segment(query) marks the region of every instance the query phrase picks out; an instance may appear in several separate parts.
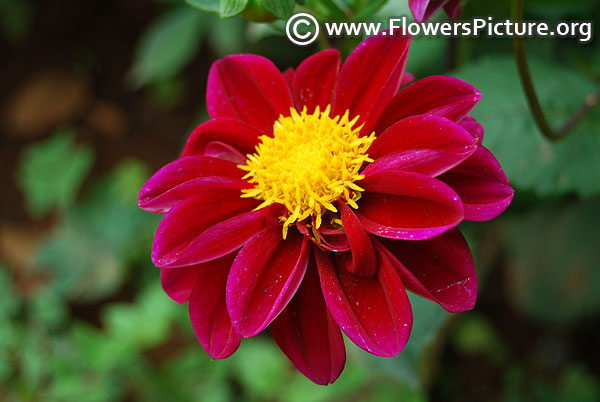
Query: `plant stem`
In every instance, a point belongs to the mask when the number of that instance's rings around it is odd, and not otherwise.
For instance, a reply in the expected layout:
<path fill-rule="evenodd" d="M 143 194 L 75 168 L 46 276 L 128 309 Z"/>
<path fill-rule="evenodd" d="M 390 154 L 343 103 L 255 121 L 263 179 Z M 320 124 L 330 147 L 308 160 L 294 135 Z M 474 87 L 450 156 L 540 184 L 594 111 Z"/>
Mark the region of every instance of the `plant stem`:
<path fill-rule="evenodd" d="M 521 83 L 524 89 L 528 104 L 537 125 L 540 130 L 545 137 L 554 141 L 565 137 L 586 115 L 593 107 L 597 105 L 600 99 L 600 85 L 586 97 L 582 106 L 557 130 L 553 129 L 550 125 L 541 106 L 534 86 L 529 67 L 525 49 L 523 37 L 514 37 L 514 51 Z M 523 0 L 512 0 L 511 7 L 511 13 L 513 21 L 518 22 L 522 22 L 523 18 Z"/>

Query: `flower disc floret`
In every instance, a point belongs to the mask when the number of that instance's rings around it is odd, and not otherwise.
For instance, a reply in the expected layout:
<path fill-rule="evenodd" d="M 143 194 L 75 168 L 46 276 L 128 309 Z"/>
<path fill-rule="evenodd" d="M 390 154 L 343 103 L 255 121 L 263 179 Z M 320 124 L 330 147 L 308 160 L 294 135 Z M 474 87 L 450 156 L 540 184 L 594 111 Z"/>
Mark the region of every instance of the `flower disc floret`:
<path fill-rule="evenodd" d="M 251 197 L 264 201 L 257 209 L 276 203 L 284 204 L 289 213 L 283 225 L 284 239 L 290 224 L 313 217 L 316 229 L 320 227 L 323 215 L 328 211 L 336 213 L 335 201 L 341 200 L 356 209 L 358 200 L 363 189 L 355 183 L 365 177 L 359 173 L 364 162 L 373 162 L 366 152 L 375 138 L 374 132 L 368 136 L 359 136 L 362 126 L 354 127 L 359 117 L 350 120 L 348 111 L 342 116 L 330 117 L 330 106 L 322 112 L 318 106 L 312 114 L 307 113 L 306 106 L 300 114 L 295 108 L 290 108 L 290 116 L 282 116 L 274 123 L 273 136 L 262 136 L 254 154 L 247 155 L 246 165 L 238 166 L 248 172 L 243 178 L 254 184 L 254 188 L 243 190 L 243 197 Z"/>

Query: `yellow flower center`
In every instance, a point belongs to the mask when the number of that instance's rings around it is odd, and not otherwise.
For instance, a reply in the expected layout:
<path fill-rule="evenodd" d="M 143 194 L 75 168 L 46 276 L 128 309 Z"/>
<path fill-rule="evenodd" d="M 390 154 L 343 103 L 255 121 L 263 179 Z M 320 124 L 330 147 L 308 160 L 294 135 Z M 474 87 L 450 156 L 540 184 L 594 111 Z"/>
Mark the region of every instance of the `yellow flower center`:
<path fill-rule="evenodd" d="M 374 132 L 368 136 L 359 137 L 359 132 L 362 126 L 354 127 L 359 116 L 350 121 L 348 111 L 342 116 L 330 117 L 330 105 L 323 112 L 317 107 L 313 114 L 308 114 L 305 107 L 300 114 L 292 107 L 288 117 L 281 116 L 274 124 L 273 136 L 260 136 L 261 143 L 256 147 L 256 153 L 247 155 L 246 164 L 238 167 L 248 172 L 243 178 L 256 185 L 252 188 L 244 190 L 242 197 L 251 197 L 264 201 L 257 209 L 276 203 L 284 204 L 289 212 L 288 217 L 279 217 L 283 222 L 283 236 L 285 239 L 289 225 L 311 217 L 315 229 L 320 227 L 324 214 L 328 212 L 337 213 L 334 202 L 341 200 L 354 208 L 358 208 L 357 202 L 363 189 L 355 183 L 365 177 L 359 173 L 364 162 L 373 162 L 366 153 L 375 138 Z"/>

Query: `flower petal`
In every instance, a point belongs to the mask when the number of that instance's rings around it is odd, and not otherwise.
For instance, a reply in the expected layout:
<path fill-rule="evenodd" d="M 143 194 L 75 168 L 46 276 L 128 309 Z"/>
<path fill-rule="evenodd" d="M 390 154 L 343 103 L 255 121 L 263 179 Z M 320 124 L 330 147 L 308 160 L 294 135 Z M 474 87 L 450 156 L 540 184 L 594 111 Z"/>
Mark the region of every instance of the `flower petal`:
<path fill-rule="evenodd" d="M 280 225 L 266 228 L 254 236 L 242 249 L 234 261 L 227 284 L 227 307 L 234 326 L 243 337 L 250 337 L 256 335 L 269 325 L 286 306 L 295 293 L 305 273 L 309 257 L 310 243 L 306 237 L 293 230 L 289 231 L 285 241 L 282 237 L 282 229 Z"/>
<path fill-rule="evenodd" d="M 292 85 L 295 73 L 295 72 L 294 68 L 290 67 L 285 70 L 282 73 L 284 79 L 288 85 L 291 91 L 292 88 Z"/>
<path fill-rule="evenodd" d="M 417 22 L 424 22 L 430 19 L 433 14 L 440 8 L 443 6 L 448 16 L 455 20 L 459 17 L 462 8 L 461 4 L 461 0 L 409 0 L 409 7 L 414 17 Z"/>
<path fill-rule="evenodd" d="M 242 153 L 238 150 L 232 146 L 223 142 L 219 141 L 211 141 L 206 144 L 204 151 L 204 155 L 207 156 L 224 160 L 229 161 L 237 165 L 240 164 L 244 164 L 246 159 Z"/>
<path fill-rule="evenodd" d="M 323 222 L 320 228 L 315 230 L 317 237 L 311 228 L 307 227 L 307 221 L 296 222 L 296 226 L 301 233 L 313 241 L 315 245 L 322 249 L 337 253 L 350 251 L 350 245 L 347 236 L 343 230 L 330 231 L 325 228 L 327 222 Z"/>
<path fill-rule="evenodd" d="M 249 212 L 257 205 L 258 201 L 249 199 L 241 199 L 239 191 L 220 190 L 205 190 L 201 194 L 186 200 L 177 205 L 163 218 L 158 227 L 154 240 L 152 254 L 152 259 L 155 265 L 164 268 L 180 267 L 205 262 L 222 256 L 240 247 L 266 224 L 265 210 Z"/>
<path fill-rule="evenodd" d="M 440 117 L 423 115 L 419 115 L 406 118 L 397 122 L 381 133 L 370 146 L 368 153 L 370 157 L 376 159 L 389 154 L 412 149 L 419 149 L 438 150 L 462 156 L 474 152 L 476 145 L 476 141 L 466 130 L 456 123 Z"/>
<path fill-rule="evenodd" d="M 478 144 L 482 144 L 484 133 L 484 129 L 482 125 L 475 119 L 471 116 L 467 115 L 458 124 L 466 130 L 476 139 Z"/>
<path fill-rule="evenodd" d="M 360 43 L 350 55 L 341 68 L 335 93 L 333 115 L 343 115 L 348 109 L 351 119 L 360 115 L 357 125 L 365 123 L 361 132 L 367 134 L 371 133 L 376 121 L 387 103 L 397 91 L 400 85 L 408 53 L 408 48 L 412 38 L 396 35 L 395 37 L 385 36 L 371 37 Z"/>
<path fill-rule="evenodd" d="M 366 167 L 361 173 L 365 175 L 373 175 L 379 172 L 393 170 L 411 172 L 423 174 L 428 176 L 435 177 L 454 168 L 465 160 L 477 149 L 474 147 L 468 151 L 463 153 L 453 153 L 440 150 L 419 149 L 417 150 L 406 150 L 384 156 L 377 159 Z"/>
<path fill-rule="evenodd" d="M 370 277 L 374 275 L 377 271 L 377 259 L 370 239 L 366 232 L 364 231 L 360 221 L 348 205 L 343 202 L 336 203 L 341 214 L 342 223 L 351 248 L 351 252 L 347 261 L 346 268 L 353 274 Z"/>
<path fill-rule="evenodd" d="M 184 182 L 162 193 L 150 194 L 144 200 L 142 205 L 145 210 L 156 213 L 167 213 L 180 202 L 184 200 L 195 196 L 201 192 L 214 189 L 233 190 L 239 193 L 239 190 L 250 187 L 249 183 L 239 179 L 234 179 L 214 176 L 208 177 L 201 177 Z M 138 199 L 138 204 L 141 202 Z"/>
<path fill-rule="evenodd" d="M 365 177 L 359 184 L 366 190 L 360 200 L 357 214 L 364 228 L 368 232 L 382 237 L 407 240 L 422 240 L 434 237 L 458 225 L 463 220 L 463 208 L 459 197 L 451 188 L 439 180 L 417 173 L 391 171 Z"/>
<path fill-rule="evenodd" d="M 463 202 L 465 213 L 465 219 L 473 221 L 486 221 L 496 217 L 506 210 L 515 195 L 509 181 L 496 158 L 484 146 L 478 146 L 477 151 L 459 166 L 439 177 L 439 179 L 452 187 L 458 194 Z"/>
<path fill-rule="evenodd" d="M 210 69 L 207 86 L 207 107 L 209 114 L 212 118 L 232 118 L 241 120 L 253 126 L 266 133 L 271 133 L 274 123 L 281 114 L 289 116 L 289 110 L 293 105 L 291 93 L 281 73 L 272 62 L 261 56 L 246 54 L 228 56 L 215 62 Z"/>
<path fill-rule="evenodd" d="M 321 289 L 315 259 L 311 256 L 306 274 L 297 292 L 288 305 L 272 323 L 269 327 L 274 339 L 280 348 L 298 369 L 300 371 L 315 383 L 322 385 L 334 382 L 344 368 L 346 357 L 345 348 L 341 331 L 329 313 Z"/>
<path fill-rule="evenodd" d="M 432 0 L 436 3 L 439 3 L 436 8 L 432 10 L 428 10 L 431 0 L 409 0 L 409 7 L 413 16 L 417 22 L 422 22 L 427 20 L 438 8 L 442 6 L 442 5 L 445 0 Z"/>
<path fill-rule="evenodd" d="M 459 121 L 468 114 L 481 98 L 481 92 L 471 85 L 457 78 L 442 76 L 432 76 L 420 80 L 399 91 L 390 101 L 382 113 L 376 127 L 376 132 L 380 133 L 396 122 L 410 116 L 425 114 L 446 118 L 455 122 Z"/>
<path fill-rule="evenodd" d="M 415 76 L 409 73 L 405 72 L 404 73 L 402 76 L 401 82 L 400 85 L 401 88 L 405 86 L 410 84 L 415 81 Z"/>
<path fill-rule="evenodd" d="M 194 286 L 199 276 L 204 264 L 200 264 L 197 266 L 193 266 L 181 268 L 161 268 L 161 283 L 164 290 L 168 296 L 179 304 L 183 304 L 188 301 Z"/>
<path fill-rule="evenodd" d="M 408 339 L 412 325 L 412 316 L 410 304 L 406 292 L 398 274 L 385 255 L 379 252 L 377 256 L 379 265 L 376 276 L 370 278 L 354 275 L 346 270 L 340 258 L 333 257 L 315 248 L 315 254 L 323 293 L 329 312 L 343 331 L 356 345 L 373 354 L 381 356 L 395 356 L 402 350 Z"/>
<path fill-rule="evenodd" d="M 185 183 L 195 179 L 211 177 L 211 180 L 205 180 L 207 187 L 240 189 L 248 187 L 241 179 L 243 172 L 232 163 L 211 157 L 196 157 L 180 158 L 166 165 L 153 175 L 142 188 L 138 196 L 138 206 L 147 211 L 157 213 L 166 213 L 172 206 L 190 196 L 195 195 L 196 186 L 190 191 L 189 186 L 181 186 Z"/>
<path fill-rule="evenodd" d="M 228 273 L 235 254 L 230 254 L 210 263 L 210 267 L 204 267 L 199 271 L 199 275 L 190 297 L 189 312 L 193 328 L 202 347 L 213 359 L 222 359 L 228 357 L 236 351 L 242 339 L 232 326 L 227 310 L 225 300 L 225 292 Z"/>
<path fill-rule="evenodd" d="M 304 60 L 298 67 L 295 72 L 292 86 L 297 109 L 300 110 L 306 105 L 308 113 L 313 113 L 318 105 L 322 111 L 332 102 L 332 98 L 341 62 L 339 52 L 334 49 L 328 49 L 315 54 Z"/>
<path fill-rule="evenodd" d="M 244 154 L 252 153 L 256 144 L 258 144 L 260 136 L 266 134 L 251 126 L 239 120 L 235 119 L 222 118 L 207 121 L 196 127 L 189 137 L 182 152 L 182 157 L 196 155 L 202 155 L 205 153 L 207 144 L 213 141 L 219 141 L 234 147 Z"/>
<path fill-rule="evenodd" d="M 375 243 L 378 248 L 386 254 L 396 269 L 406 287 L 413 292 L 438 303 L 449 312 L 459 312 L 472 309 L 475 305 L 477 294 L 477 276 L 472 256 L 467 244 L 459 229 L 455 228 L 435 238 L 423 241 L 402 241 L 386 239 L 381 239 L 381 244 Z"/>
<path fill-rule="evenodd" d="M 454 19 L 458 19 L 462 10 L 462 0 L 448 0 L 448 2 L 443 6 L 446 13 L 450 18 Z"/>

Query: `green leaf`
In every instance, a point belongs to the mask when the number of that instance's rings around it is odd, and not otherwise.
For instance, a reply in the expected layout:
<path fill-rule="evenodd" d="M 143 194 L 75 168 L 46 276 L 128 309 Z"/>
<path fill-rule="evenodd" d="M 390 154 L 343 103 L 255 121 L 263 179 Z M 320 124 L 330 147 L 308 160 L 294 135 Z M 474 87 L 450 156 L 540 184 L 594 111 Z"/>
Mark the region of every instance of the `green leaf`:
<path fill-rule="evenodd" d="M 158 82 L 176 75 L 191 61 L 206 31 L 209 15 L 197 11 L 185 6 L 181 6 L 172 9 L 158 18 L 143 35 L 138 45 L 133 65 L 128 73 L 128 80 L 133 86 L 138 87 L 151 83 Z"/>
<path fill-rule="evenodd" d="M 17 183 L 25 195 L 27 209 L 32 216 L 39 218 L 55 207 L 62 211 L 72 204 L 80 187 L 91 168 L 94 158 L 94 153 L 90 147 L 83 145 L 76 145 L 73 131 L 66 129 L 58 129 L 53 136 L 44 142 L 28 146 L 21 155 L 16 178 Z"/>
<path fill-rule="evenodd" d="M 132 352 L 149 348 L 157 345 L 165 341 L 170 329 L 173 316 L 176 311 L 181 309 L 165 295 L 159 283 L 155 281 L 152 285 L 147 287 L 137 298 L 134 304 L 119 303 L 111 305 L 102 312 L 108 336 L 129 348 Z"/>
<path fill-rule="evenodd" d="M 564 140 L 553 142 L 545 139 L 537 129 L 527 106 L 517 74 L 515 62 L 511 57 L 490 57 L 459 71 L 454 75 L 475 86 L 482 92 L 483 98 L 471 114 L 483 124 L 486 131 L 484 143 L 497 157 L 511 181 L 518 190 L 530 190 L 541 196 L 554 196 L 574 192 L 583 197 L 589 197 L 600 193 L 600 160 L 599 156 L 600 142 L 600 108 L 594 108 Z M 530 64 L 536 87 L 543 109 L 555 127 L 565 122 L 580 106 L 593 87 L 593 82 L 557 64 L 545 61 L 531 60 Z"/>
<path fill-rule="evenodd" d="M 273 342 L 255 338 L 250 341 L 244 342 L 244 344 L 236 354 L 236 361 L 239 379 L 247 390 L 259 400 L 272 399 L 278 395 L 285 385 L 287 377 L 286 368 L 287 364 L 284 357 L 279 351 Z"/>
<path fill-rule="evenodd" d="M 231 18 L 220 20 L 216 23 L 212 25 L 211 31 L 208 40 L 214 52 L 221 57 L 223 57 L 229 54 L 240 53 L 243 48 L 245 35 L 244 31 L 247 25 L 246 21 L 240 17 Z"/>
<path fill-rule="evenodd" d="M 50 274 L 49 286 L 64 297 L 89 301 L 106 296 L 116 289 L 121 282 L 123 266 L 117 256 L 104 242 L 95 239 L 86 232 L 86 227 L 72 220 L 68 220 L 54 233 L 45 241 L 40 244 L 37 254 L 36 266 Z"/>
<path fill-rule="evenodd" d="M 71 208 L 69 213 L 50 236 L 39 245 L 36 257 L 36 266 L 50 273 L 50 285 L 55 291 L 68 298 L 90 301 L 110 294 L 122 283 L 128 262 L 141 255 L 147 256 L 151 245 L 151 236 L 158 218 L 139 209 L 136 204 L 137 193 L 148 176 L 148 168 L 142 163 L 135 160 L 127 160 L 120 163 L 111 173 L 97 181 L 89 193 L 85 195 L 79 204 Z"/>
<path fill-rule="evenodd" d="M 10 350 L 19 340 L 17 333 L 17 324 L 13 321 L 14 317 L 17 313 L 20 306 L 20 301 L 17 295 L 13 290 L 12 281 L 5 267 L 0 264 L 0 293 L 2 296 L 0 299 L 0 383 L 2 383 L 13 374 L 14 368 L 10 358 Z"/>
<path fill-rule="evenodd" d="M 237 15 L 245 9 L 248 2 L 248 0 L 220 0 L 219 14 L 223 18 L 233 17 L 233 16 Z"/>
<path fill-rule="evenodd" d="M 210 12 L 219 13 L 220 7 L 220 0 L 186 0 L 186 4 L 187 3 L 196 8 L 203 11 Z"/>
<path fill-rule="evenodd" d="M 567 323 L 600 310 L 600 293 L 598 289 L 600 282 L 600 249 L 597 244 L 600 237 L 600 200 L 595 200 L 569 206 L 538 210 L 528 215 L 516 218 L 508 225 L 508 244 L 510 248 L 507 278 L 508 289 L 507 294 L 514 305 L 523 312 L 539 320 L 555 323 Z"/>
<path fill-rule="evenodd" d="M 68 319 L 69 316 L 68 307 L 64 299 L 56 292 L 49 288 L 45 288 L 37 292 L 35 297 L 27 306 L 30 311 L 33 318 L 49 330 L 54 330 L 65 323 Z"/>
<path fill-rule="evenodd" d="M 356 12 L 356 13 L 353 19 L 356 21 L 361 21 L 366 19 L 372 16 L 386 4 L 388 0 L 376 0 L 370 2 L 367 6 Z"/>
<path fill-rule="evenodd" d="M 262 0 L 262 4 L 265 9 L 269 11 L 276 16 L 281 19 L 287 19 L 293 15 L 295 4 L 294 0 Z"/>

